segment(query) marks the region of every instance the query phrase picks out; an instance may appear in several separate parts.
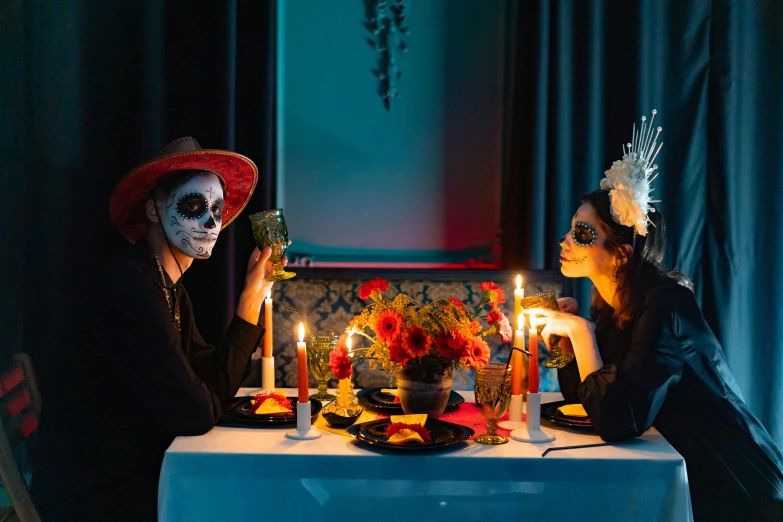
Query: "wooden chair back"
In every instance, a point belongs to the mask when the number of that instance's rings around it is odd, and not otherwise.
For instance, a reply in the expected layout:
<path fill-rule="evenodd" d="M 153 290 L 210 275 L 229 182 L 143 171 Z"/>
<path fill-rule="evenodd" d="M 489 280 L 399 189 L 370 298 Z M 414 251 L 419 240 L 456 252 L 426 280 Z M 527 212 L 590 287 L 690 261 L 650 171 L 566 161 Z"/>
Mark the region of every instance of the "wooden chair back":
<path fill-rule="evenodd" d="M 16 516 L 20 522 L 40 522 L 40 517 L 31 499 L 22 468 L 29 468 L 29 464 L 32 460 L 33 442 L 32 437 L 37 429 L 41 406 L 41 399 L 29 354 L 16 354 L 13 366 L 0 377 L 0 433 L 0 477 L 12 503 Z"/>

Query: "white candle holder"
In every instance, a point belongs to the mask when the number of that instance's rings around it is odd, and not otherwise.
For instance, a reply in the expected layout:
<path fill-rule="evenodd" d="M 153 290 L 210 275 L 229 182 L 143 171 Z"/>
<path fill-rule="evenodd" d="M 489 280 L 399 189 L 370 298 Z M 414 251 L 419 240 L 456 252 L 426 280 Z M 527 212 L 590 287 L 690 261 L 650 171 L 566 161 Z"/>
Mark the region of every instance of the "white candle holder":
<path fill-rule="evenodd" d="M 274 357 L 261 357 L 261 386 L 263 390 L 270 393 L 274 391 L 275 387 L 275 370 Z"/>
<path fill-rule="evenodd" d="M 527 393 L 527 406 L 525 427 L 515 430 L 510 433 L 510 437 L 514 440 L 522 442 L 537 443 L 550 442 L 555 440 L 555 436 L 548 431 L 540 429 L 540 412 L 541 398 L 540 393 Z"/>
<path fill-rule="evenodd" d="M 305 402 L 297 402 L 297 426 L 296 430 L 291 430 L 286 432 L 286 437 L 295 440 L 309 440 L 316 439 L 321 437 L 321 433 L 311 428 L 311 401 Z"/>
<path fill-rule="evenodd" d="M 500 428 L 508 430 L 517 430 L 525 427 L 525 424 L 522 419 L 524 395 L 521 394 L 517 395 L 512 395 L 509 407 L 509 419 L 498 424 Z"/>

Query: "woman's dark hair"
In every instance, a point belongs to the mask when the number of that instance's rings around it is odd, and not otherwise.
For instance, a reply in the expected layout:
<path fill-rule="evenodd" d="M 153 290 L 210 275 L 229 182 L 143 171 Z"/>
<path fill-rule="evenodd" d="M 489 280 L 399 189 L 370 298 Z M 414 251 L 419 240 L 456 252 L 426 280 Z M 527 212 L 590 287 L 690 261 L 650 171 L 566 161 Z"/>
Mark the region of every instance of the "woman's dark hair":
<path fill-rule="evenodd" d="M 619 269 L 614 309 L 607 303 L 595 289 L 593 292 L 590 315 L 598 327 L 614 324 L 622 328 L 631 322 L 643 306 L 647 293 L 653 286 L 666 282 L 674 282 L 693 290 L 693 286 L 690 280 L 677 270 L 667 269 L 662 266 L 666 245 L 666 224 L 661 212 L 656 209 L 648 214 L 651 223 L 646 236 L 636 235 L 633 253 Z M 610 253 L 622 258 L 627 257 L 621 245 L 634 245 L 634 228 L 617 224 L 611 214 L 609 191 L 599 190 L 583 196 L 582 203 L 590 204 L 595 210 L 599 218 L 601 229 L 607 235 L 603 245 Z"/>

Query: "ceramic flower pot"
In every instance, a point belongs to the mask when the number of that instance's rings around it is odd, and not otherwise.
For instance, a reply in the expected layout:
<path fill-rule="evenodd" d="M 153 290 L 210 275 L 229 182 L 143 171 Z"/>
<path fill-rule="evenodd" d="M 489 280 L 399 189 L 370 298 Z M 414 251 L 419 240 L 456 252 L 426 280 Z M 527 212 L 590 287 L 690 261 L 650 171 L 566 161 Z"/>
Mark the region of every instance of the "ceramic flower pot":
<path fill-rule="evenodd" d="M 448 403 L 452 385 L 452 366 L 449 361 L 434 358 L 429 360 L 425 358 L 420 361 L 412 361 L 405 365 L 398 376 L 397 381 L 401 406 L 405 414 L 419 414 L 426 413 L 430 419 L 438 419 L 443 413 Z"/>

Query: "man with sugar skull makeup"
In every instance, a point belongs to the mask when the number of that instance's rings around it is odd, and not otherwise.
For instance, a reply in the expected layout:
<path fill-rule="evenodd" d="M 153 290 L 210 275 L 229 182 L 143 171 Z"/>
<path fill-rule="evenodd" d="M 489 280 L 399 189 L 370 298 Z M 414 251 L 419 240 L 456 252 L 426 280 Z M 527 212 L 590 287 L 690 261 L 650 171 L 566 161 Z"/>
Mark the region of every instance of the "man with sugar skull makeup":
<path fill-rule="evenodd" d="M 116 185 L 110 201 L 110 219 L 129 244 L 112 262 L 97 287 L 78 352 L 63 356 L 61 392 L 45 398 L 39 431 L 37 469 L 31 489 L 44 520 L 156 520 L 158 478 L 164 452 L 175 436 L 204 434 L 211 429 L 240 386 L 250 358 L 264 332 L 257 324 L 261 305 L 272 284 L 264 279 L 272 270 L 269 250 L 252 252 L 235 316 L 221 345 L 212 347 L 202 339 L 194 321 L 192 305 L 180 278 L 196 259 L 209 259 L 222 228 L 231 223 L 245 207 L 256 185 L 257 169 L 252 160 L 229 151 L 203 150 L 193 138 L 182 138 L 168 145 L 157 157 L 132 170 Z"/>

